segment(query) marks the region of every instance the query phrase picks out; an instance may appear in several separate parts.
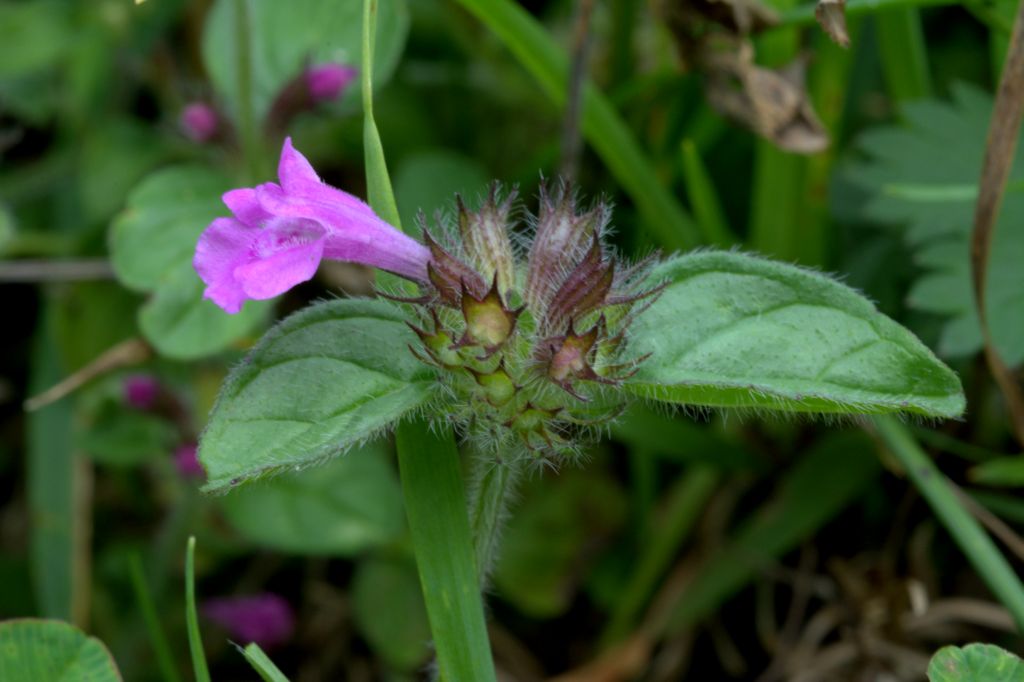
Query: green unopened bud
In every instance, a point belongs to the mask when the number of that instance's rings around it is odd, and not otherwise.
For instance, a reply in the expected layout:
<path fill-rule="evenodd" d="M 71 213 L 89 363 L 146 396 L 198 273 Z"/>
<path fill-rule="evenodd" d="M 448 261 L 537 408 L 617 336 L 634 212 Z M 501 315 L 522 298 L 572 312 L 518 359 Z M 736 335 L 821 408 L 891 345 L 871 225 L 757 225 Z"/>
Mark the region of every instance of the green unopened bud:
<path fill-rule="evenodd" d="M 468 290 L 464 290 L 461 300 L 463 314 L 466 325 L 466 338 L 462 345 L 468 342 L 475 343 L 491 349 L 501 346 L 510 336 L 514 330 L 517 313 L 507 309 L 498 292 L 496 278 L 494 284 L 486 296 L 479 299 L 474 297 Z"/>
<path fill-rule="evenodd" d="M 501 407 L 509 403 L 515 396 L 517 389 L 516 385 L 502 365 L 492 372 L 488 373 L 474 373 L 477 382 L 483 390 L 483 396 L 492 406 Z"/>

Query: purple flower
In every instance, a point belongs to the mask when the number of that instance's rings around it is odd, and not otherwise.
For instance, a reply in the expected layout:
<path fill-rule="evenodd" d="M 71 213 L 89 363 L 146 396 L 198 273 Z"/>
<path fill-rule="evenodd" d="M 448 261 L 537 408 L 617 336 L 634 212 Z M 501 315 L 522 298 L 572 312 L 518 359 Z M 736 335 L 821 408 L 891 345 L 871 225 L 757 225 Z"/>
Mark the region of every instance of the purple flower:
<path fill-rule="evenodd" d="M 324 102 L 337 99 L 356 77 L 359 71 L 354 67 L 337 63 L 325 63 L 312 66 L 307 69 L 304 75 L 310 97 L 315 102 Z"/>
<path fill-rule="evenodd" d="M 219 125 L 218 114 L 210 105 L 200 102 L 193 102 L 186 106 L 182 112 L 179 121 L 180 128 L 185 136 L 196 142 L 205 142 L 211 139 L 217 132 Z"/>
<path fill-rule="evenodd" d="M 259 595 L 222 598 L 209 600 L 202 606 L 202 612 L 206 617 L 222 626 L 233 639 L 245 644 L 254 642 L 264 648 L 270 648 L 285 642 L 293 635 L 295 624 L 293 611 L 287 601 L 280 596 L 270 593 L 257 594 Z"/>
<path fill-rule="evenodd" d="M 246 299 L 270 299 L 313 277 L 322 258 L 358 263 L 387 270 L 416 281 L 426 281 L 430 250 L 380 219 L 367 204 L 353 196 L 323 183 L 305 157 L 292 147 L 291 138 L 284 141 L 278 169 L 280 184 L 266 183 L 256 187 L 230 190 L 222 198 L 235 217 L 215 219 L 200 236 L 193 262 L 196 271 L 207 286 L 204 295 L 229 313 L 238 313 Z"/>
<path fill-rule="evenodd" d="M 160 392 L 160 384 L 155 377 L 145 374 L 127 376 L 122 383 L 122 392 L 125 403 L 138 410 L 147 410 L 155 404 Z"/>
<path fill-rule="evenodd" d="M 174 462 L 179 474 L 184 478 L 193 478 L 200 479 L 205 477 L 205 472 L 197 457 L 197 446 L 194 444 L 182 444 L 174 451 Z"/>

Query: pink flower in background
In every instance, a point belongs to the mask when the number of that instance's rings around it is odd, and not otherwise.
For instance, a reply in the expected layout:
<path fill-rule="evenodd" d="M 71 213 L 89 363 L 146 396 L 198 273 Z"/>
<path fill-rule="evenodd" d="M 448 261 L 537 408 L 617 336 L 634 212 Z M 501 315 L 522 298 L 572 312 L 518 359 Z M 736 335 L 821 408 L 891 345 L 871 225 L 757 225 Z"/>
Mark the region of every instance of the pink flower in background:
<path fill-rule="evenodd" d="M 186 106 L 182 112 L 179 121 L 180 128 L 185 136 L 196 142 L 205 142 L 211 139 L 217 132 L 219 125 L 219 118 L 217 113 L 210 105 L 200 102 L 193 102 Z"/>
<path fill-rule="evenodd" d="M 184 478 L 205 478 L 205 472 L 197 456 L 197 446 L 194 444 L 182 444 L 174 451 L 174 460 L 175 466 L 179 473 Z"/>
<path fill-rule="evenodd" d="M 292 636 L 295 625 L 295 618 L 291 607 L 285 599 L 272 593 L 263 593 L 258 595 L 213 599 L 205 602 L 201 608 L 204 616 L 222 626 L 229 634 L 231 638 L 241 644 L 256 643 L 263 648 L 270 648 L 284 643 Z"/>
<path fill-rule="evenodd" d="M 160 385 L 157 379 L 150 375 L 139 374 L 126 377 L 122 384 L 122 391 L 124 402 L 136 409 L 143 410 L 150 409 L 155 403 L 160 393 Z"/>
<path fill-rule="evenodd" d="M 266 183 L 256 187 L 231 190 L 222 199 L 235 216 L 215 219 L 200 236 L 193 262 L 196 271 L 207 286 L 204 295 L 229 313 L 238 313 L 246 299 L 271 299 L 313 276 L 322 258 L 363 264 L 390 271 L 414 281 L 426 281 L 430 250 L 382 220 L 360 199 L 323 183 L 305 157 L 292 147 L 291 139 L 287 137 L 282 150 L 278 170 L 280 184 Z"/>
<path fill-rule="evenodd" d="M 324 102 L 334 100 L 340 97 L 343 92 L 355 79 L 359 71 L 354 67 L 338 63 L 325 63 L 312 66 L 307 69 L 304 75 L 309 94 L 314 102 Z"/>

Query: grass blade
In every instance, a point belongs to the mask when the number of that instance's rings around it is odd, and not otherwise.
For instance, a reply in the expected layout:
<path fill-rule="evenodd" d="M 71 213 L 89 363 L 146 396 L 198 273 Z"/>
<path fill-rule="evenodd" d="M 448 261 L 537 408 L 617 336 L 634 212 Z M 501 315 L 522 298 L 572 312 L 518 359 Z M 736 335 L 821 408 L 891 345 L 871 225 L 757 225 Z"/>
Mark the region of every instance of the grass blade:
<path fill-rule="evenodd" d="M 265 682 L 289 682 L 288 679 L 255 642 L 248 644 L 245 648 L 238 647 L 245 658 Z"/>
<path fill-rule="evenodd" d="M 701 243 L 700 233 L 696 224 L 666 189 L 645 156 L 628 127 L 607 99 L 592 84 L 586 83 L 583 94 L 582 132 L 619 183 L 636 204 L 652 236 L 668 249 L 688 249 Z M 459 0 L 461 4 L 485 24 L 509 49 L 538 82 L 547 96 L 560 106 L 565 105 L 569 67 L 567 57 L 536 20 L 524 9 L 510 0 Z"/>
<path fill-rule="evenodd" d="M 875 19 L 878 32 L 878 41 L 884 75 L 889 93 L 898 102 L 925 98 L 931 95 L 932 89 L 927 55 L 919 13 L 915 8 L 903 6 L 890 8 L 878 13 Z"/>
<path fill-rule="evenodd" d="M 890 451 L 903 466 L 908 476 L 990 589 L 1012 615 L 1020 630 L 1024 632 L 1024 585 L 990 538 L 963 505 L 948 481 L 919 446 L 906 428 L 896 420 L 888 417 L 874 417 L 873 422 L 879 435 Z"/>
<path fill-rule="evenodd" d="M 185 571 L 186 589 L 186 620 L 190 650 L 196 682 L 210 682 L 211 680 L 203 647 L 199 628 L 195 596 L 194 571 L 194 557 L 196 540 L 194 536 L 190 536 L 188 541 L 187 548 Z"/>
<path fill-rule="evenodd" d="M 146 626 L 161 675 L 166 682 L 179 682 L 180 678 L 169 643 L 161 625 L 151 594 L 146 582 L 141 557 L 136 553 L 129 558 L 129 568 L 132 585 L 138 605 Z"/>
<path fill-rule="evenodd" d="M 705 166 L 693 141 L 688 139 L 682 142 L 682 163 L 687 194 L 697 222 L 703 234 L 703 241 L 710 245 L 726 248 L 733 246 L 737 241 L 730 229 L 720 202 Z"/>
<path fill-rule="evenodd" d="M 402 425 L 397 431 L 397 445 L 402 485 L 419 574 L 442 678 L 451 682 L 466 680 L 485 682 L 496 679 L 491 656 L 474 556 L 458 453 L 452 433 L 446 429 L 442 434 L 431 430 L 427 423 L 419 421 Z"/>

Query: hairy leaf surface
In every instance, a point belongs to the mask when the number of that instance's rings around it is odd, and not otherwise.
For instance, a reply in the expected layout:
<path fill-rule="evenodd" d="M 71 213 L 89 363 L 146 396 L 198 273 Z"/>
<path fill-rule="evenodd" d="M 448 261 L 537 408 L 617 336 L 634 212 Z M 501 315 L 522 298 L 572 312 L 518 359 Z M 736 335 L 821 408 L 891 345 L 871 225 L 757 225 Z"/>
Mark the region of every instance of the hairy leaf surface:
<path fill-rule="evenodd" d="M 633 392 L 664 401 L 701 406 L 762 408 L 804 412 L 867 413 L 902 411 L 953 418 L 965 409 L 959 378 L 933 355 L 912 333 L 885 316 L 857 292 L 825 276 L 793 266 L 734 252 L 697 252 L 670 259 L 655 269 L 650 280 L 667 284 L 661 295 L 633 324 L 630 342 L 636 356 L 650 354 L 626 386 Z"/>
<path fill-rule="evenodd" d="M 416 337 L 406 325 L 402 311 L 385 301 L 348 299 L 315 304 L 290 317 L 272 329 L 228 377 L 200 443 L 199 456 L 208 474 L 208 489 L 220 488 L 265 474 L 320 462 L 370 438 L 425 402 L 431 395 L 433 372 L 409 353 L 408 345 L 416 343 Z"/>

